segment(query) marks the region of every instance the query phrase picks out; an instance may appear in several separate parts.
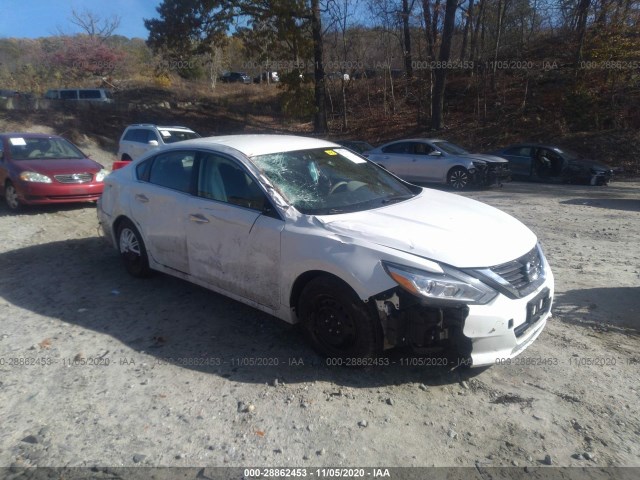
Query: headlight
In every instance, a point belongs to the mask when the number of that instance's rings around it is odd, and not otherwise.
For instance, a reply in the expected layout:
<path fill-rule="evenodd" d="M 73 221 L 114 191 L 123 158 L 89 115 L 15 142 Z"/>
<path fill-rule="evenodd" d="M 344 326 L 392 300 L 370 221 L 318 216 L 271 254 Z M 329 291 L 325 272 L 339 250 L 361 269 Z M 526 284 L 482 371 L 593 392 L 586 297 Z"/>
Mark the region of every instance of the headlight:
<path fill-rule="evenodd" d="M 100 182 L 102 182 L 106 176 L 110 173 L 109 171 L 105 169 L 101 169 L 95 176 L 95 181 Z"/>
<path fill-rule="evenodd" d="M 486 168 L 487 166 L 486 162 L 476 161 L 471 162 L 473 163 L 474 167 L 475 167 L 481 170 Z"/>
<path fill-rule="evenodd" d="M 386 273 L 406 290 L 412 294 L 432 300 L 473 304 L 486 304 L 495 298 L 498 294 L 497 292 L 477 279 L 450 267 L 441 266 L 444 273 L 433 273 L 395 264 L 383 262 Z"/>
<path fill-rule="evenodd" d="M 35 172 L 25 171 L 20 174 L 20 179 L 27 182 L 46 183 L 52 183 L 51 178 L 45 175 Z"/>

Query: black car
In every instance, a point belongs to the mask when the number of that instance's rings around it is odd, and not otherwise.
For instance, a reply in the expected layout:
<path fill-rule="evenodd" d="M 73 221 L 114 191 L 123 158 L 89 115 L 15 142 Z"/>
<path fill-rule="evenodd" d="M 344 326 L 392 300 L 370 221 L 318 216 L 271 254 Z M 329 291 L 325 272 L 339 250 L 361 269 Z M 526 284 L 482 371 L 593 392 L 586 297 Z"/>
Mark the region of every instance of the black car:
<path fill-rule="evenodd" d="M 539 144 L 516 144 L 491 153 L 509 160 L 510 168 L 513 177 L 538 181 L 561 183 L 584 183 L 592 185 L 607 185 L 612 178 L 613 170 L 605 164 L 584 158 L 577 154 L 565 149 L 556 146 Z"/>
<path fill-rule="evenodd" d="M 241 83 L 248 84 L 252 83 L 252 79 L 246 73 L 242 72 L 227 72 L 222 75 L 221 80 L 224 83 Z"/>

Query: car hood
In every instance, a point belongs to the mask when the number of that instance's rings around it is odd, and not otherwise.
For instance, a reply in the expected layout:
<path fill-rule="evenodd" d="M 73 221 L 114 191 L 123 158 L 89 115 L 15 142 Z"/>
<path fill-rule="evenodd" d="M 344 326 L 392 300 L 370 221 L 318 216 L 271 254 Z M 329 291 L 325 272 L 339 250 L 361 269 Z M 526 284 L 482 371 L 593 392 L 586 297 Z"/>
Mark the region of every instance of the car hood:
<path fill-rule="evenodd" d="M 461 157 L 467 158 L 473 161 L 484 161 L 488 163 L 508 163 L 508 160 L 498 156 L 486 154 L 474 153 L 471 153 L 463 155 L 458 155 Z"/>
<path fill-rule="evenodd" d="M 31 171 L 41 173 L 47 175 L 53 175 L 79 173 L 89 172 L 94 173 L 100 170 L 102 166 L 93 160 L 86 158 L 82 159 L 58 159 L 26 160 L 20 160 L 14 162 L 22 171 Z"/>
<path fill-rule="evenodd" d="M 316 216 L 326 230 L 336 234 L 399 250 L 460 268 L 473 268 L 495 266 L 518 258 L 533 248 L 537 239 L 533 232 L 513 217 L 491 206 L 457 195 L 425 188 L 421 194 L 409 200 L 373 210 L 336 215 Z"/>

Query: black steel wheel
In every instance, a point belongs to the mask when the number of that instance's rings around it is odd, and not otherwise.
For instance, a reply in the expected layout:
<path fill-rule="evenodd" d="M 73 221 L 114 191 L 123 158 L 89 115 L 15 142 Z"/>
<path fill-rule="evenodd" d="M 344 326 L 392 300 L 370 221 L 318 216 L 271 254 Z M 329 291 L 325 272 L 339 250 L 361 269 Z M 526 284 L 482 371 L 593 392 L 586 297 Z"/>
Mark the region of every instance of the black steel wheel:
<path fill-rule="evenodd" d="M 297 312 L 306 336 L 316 351 L 324 356 L 345 359 L 357 359 L 372 358 L 382 353 L 382 329 L 375 312 L 371 312 L 350 287 L 338 279 L 328 276 L 321 276 L 314 279 L 307 284 L 302 293 L 298 303 Z"/>
<path fill-rule="evenodd" d="M 117 233 L 118 248 L 126 270 L 132 276 L 141 278 L 149 276 L 151 270 L 149 266 L 147 252 L 142 237 L 137 229 L 129 219 L 123 219 L 118 226 Z"/>

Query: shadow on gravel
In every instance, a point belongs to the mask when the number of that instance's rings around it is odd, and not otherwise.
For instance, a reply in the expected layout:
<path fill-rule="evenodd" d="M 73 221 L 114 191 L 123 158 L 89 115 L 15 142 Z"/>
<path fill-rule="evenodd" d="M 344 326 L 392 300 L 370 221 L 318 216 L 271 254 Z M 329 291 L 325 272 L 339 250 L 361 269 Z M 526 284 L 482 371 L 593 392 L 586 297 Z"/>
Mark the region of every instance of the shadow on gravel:
<path fill-rule="evenodd" d="M 560 202 L 562 204 L 588 206 L 600 208 L 616 210 L 640 212 L 640 199 L 620 198 L 577 198 Z"/>
<path fill-rule="evenodd" d="M 607 330 L 621 333 L 635 333 L 640 335 L 640 320 L 637 315 L 640 310 L 640 287 L 612 287 L 604 288 L 578 289 L 556 294 L 554 301 L 554 310 L 558 310 L 558 314 L 565 322 L 580 326 L 601 329 L 606 326 Z M 614 317 L 609 313 L 615 311 L 621 312 L 618 316 Z M 636 330 L 632 332 L 629 329 Z"/>
<path fill-rule="evenodd" d="M 183 359 L 178 363 L 183 367 L 248 383 L 271 383 L 275 379 L 290 384 L 317 380 L 334 382 L 340 386 L 371 387 L 415 383 L 430 385 L 453 384 L 480 374 L 484 369 L 452 369 L 455 360 L 418 357 L 398 350 L 383 357 L 382 362 L 391 365 L 356 369 L 329 365 L 309 347 L 298 329 L 250 307 L 184 281 L 160 273 L 142 281 L 128 276 L 121 265 L 118 254 L 101 239 L 96 237 L 56 242 L 23 248 L 0 254 L 2 273 L 0 277 L 0 296 L 17 307 L 44 316 L 110 335 L 135 351 L 155 356 L 159 362 L 171 359 Z M 94 357 L 104 353 L 104 346 L 83 344 L 78 346 L 89 356 Z"/>

